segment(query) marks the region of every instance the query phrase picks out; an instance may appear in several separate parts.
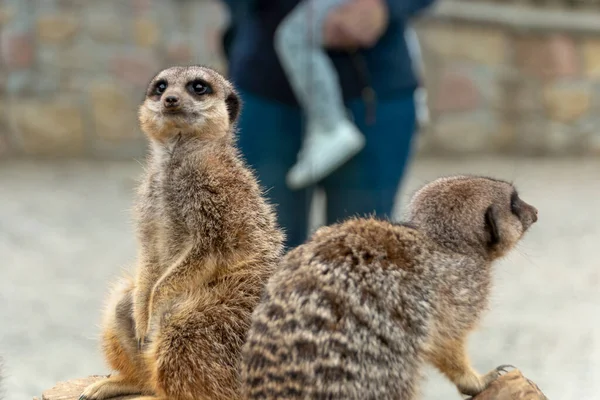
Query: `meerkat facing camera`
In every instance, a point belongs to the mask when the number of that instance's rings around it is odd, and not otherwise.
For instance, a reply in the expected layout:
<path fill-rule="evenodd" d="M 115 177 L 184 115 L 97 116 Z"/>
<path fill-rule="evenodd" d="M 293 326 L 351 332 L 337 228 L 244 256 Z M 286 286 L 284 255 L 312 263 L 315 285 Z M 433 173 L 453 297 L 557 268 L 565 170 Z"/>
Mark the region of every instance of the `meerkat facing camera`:
<path fill-rule="evenodd" d="M 232 85 L 213 69 L 199 66 L 169 68 L 162 71 L 150 81 L 145 100 L 139 110 L 140 125 L 150 140 L 151 150 L 135 206 L 139 244 L 137 275 L 133 278 L 125 278 L 113 289 L 104 315 L 102 344 L 107 362 L 118 373 L 86 388 L 80 399 L 99 400 L 119 395 L 140 394 L 152 399 L 235 399 L 240 397 L 239 361 L 241 349 L 250 321 L 250 317 L 267 279 L 274 269 L 283 251 L 283 234 L 277 225 L 273 208 L 266 201 L 254 175 L 244 164 L 235 145 L 234 136 L 235 123 L 240 112 L 240 100 Z"/>
<path fill-rule="evenodd" d="M 242 356 L 242 386 L 245 399 L 286 399 L 411 400 L 417 396 L 421 365 L 425 361 L 430 362 L 451 380 L 462 394 L 476 395 L 486 388 L 509 365 L 502 365 L 482 375 L 473 369 L 466 354 L 466 336 L 474 329 L 487 304 L 491 283 L 491 265 L 513 248 L 537 218 L 537 210 L 520 199 L 515 188 L 507 182 L 483 177 L 456 176 L 437 180 L 425 186 L 412 197 L 407 224 L 395 224 L 380 220 L 359 218 L 319 229 L 309 241 L 288 253 L 268 283 L 261 302 L 255 311 Z"/>

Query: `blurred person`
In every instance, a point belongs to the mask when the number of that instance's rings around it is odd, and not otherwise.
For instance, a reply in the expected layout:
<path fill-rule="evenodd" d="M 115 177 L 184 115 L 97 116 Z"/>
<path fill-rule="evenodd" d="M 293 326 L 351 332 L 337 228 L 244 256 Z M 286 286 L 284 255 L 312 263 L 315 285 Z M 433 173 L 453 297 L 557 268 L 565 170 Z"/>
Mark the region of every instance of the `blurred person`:
<path fill-rule="evenodd" d="M 293 86 L 277 51 L 278 32 L 285 26 L 287 18 L 304 7 L 305 29 L 298 33 L 308 35 L 313 39 L 302 42 L 305 46 L 321 43 L 335 71 L 336 82 L 329 82 L 331 88 L 338 82 L 349 120 L 366 140 L 361 150 L 347 161 L 316 182 L 325 190 L 327 202 L 326 223 L 330 224 L 354 215 L 374 214 L 385 219 L 393 212 L 395 197 L 412 150 L 412 141 L 416 128 L 415 91 L 419 86 L 407 38 L 407 24 L 412 17 L 432 4 L 434 0 L 354 0 L 332 1 L 329 7 L 320 7 L 320 18 L 314 20 L 311 5 L 315 0 L 223 0 L 230 9 L 231 22 L 224 41 L 229 77 L 239 90 L 244 106 L 239 123 L 239 144 L 244 157 L 256 171 L 271 200 L 276 204 L 280 223 L 287 230 L 287 247 L 294 247 L 306 240 L 312 185 L 294 190 L 287 185 L 287 176 L 302 152 L 305 111 L 304 104 L 319 100 L 310 83 L 304 97 L 294 90 L 305 91 L 306 87 Z M 295 72 L 307 76 L 306 82 L 310 82 L 315 70 L 313 62 L 318 51 L 311 47 L 303 63 L 309 71 Z M 324 111 L 341 114 L 338 109 L 328 108 Z M 322 24 L 320 34 L 313 35 Z"/>

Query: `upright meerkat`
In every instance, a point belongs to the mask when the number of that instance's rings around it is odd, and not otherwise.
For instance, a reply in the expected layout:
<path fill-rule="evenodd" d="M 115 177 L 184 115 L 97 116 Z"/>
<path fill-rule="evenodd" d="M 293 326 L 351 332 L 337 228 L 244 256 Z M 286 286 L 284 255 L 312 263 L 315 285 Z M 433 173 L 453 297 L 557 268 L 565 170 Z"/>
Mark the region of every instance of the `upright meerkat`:
<path fill-rule="evenodd" d="M 151 152 L 135 206 L 139 244 L 137 272 L 135 278 L 124 278 L 112 292 L 104 317 L 102 342 L 106 360 L 117 373 L 86 388 L 80 399 L 98 400 L 120 395 L 141 394 L 150 399 L 225 399 L 230 400 L 240 398 L 239 360 L 252 313 L 268 278 L 281 257 L 284 237 L 277 224 L 273 209 L 265 200 L 255 177 L 243 162 L 235 145 L 234 129 L 241 107 L 239 98 L 231 84 L 214 70 L 199 66 L 169 68 L 162 71 L 150 81 L 145 100 L 138 111 L 141 127 L 150 140 Z"/>
<path fill-rule="evenodd" d="M 411 199 L 408 223 L 401 225 L 374 219 L 354 219 L 318 230 L 307 243 L 289 252 L 282 261 L 282 265 L 269 281 L 261 302 L 255 311 L 242 358 L 242 390 L 246 399 L 289 399 L 410 400 L 416 398 L 421 366 L 424 361 L 430 362 L 449 378 L 464 395 L 476 395 L 494 381 L 507 366 L 501 366 L 481 376 L 472 368 L 465 351 L 467 335 L 475 326 L 486 306 L 491 283 L 491 264 L 510 250 L 537 219 L 537 210 L 520 199 L 514 187 L 503 181 L 480 177 L 456 176 L 437 180 L 423 187 Z"/>

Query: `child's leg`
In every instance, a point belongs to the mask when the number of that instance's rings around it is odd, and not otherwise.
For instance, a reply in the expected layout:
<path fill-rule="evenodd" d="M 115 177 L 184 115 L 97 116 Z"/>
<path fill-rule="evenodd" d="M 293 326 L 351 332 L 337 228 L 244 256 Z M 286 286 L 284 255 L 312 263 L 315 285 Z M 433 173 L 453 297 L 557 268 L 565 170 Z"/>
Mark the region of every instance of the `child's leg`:
<path fill-rule="evenodd" d="M 275 47 L 292 88 L 307 117 L 309 129 L 315 125 L 326 131 L 331 131 L 342 121 L 347 119 L 338 78 L 334 66 L 322 47 L 322 34 L 324 22 L 330 10 L 347 0 L 302 0 L 281 23 L 275 34 Z"/>
<path fill-rule="evenodd" d="M 363 148 L 364 138 L 358 129 L 348 118 L 343 101 L 341 89 L 334 65 L 322 47 L 322 34 L 324 22 L 330 10 L 347 0 L 303 0 L 282 22 L 275 35 L 275 47 L 280 57 L 282 67 L 286 73 L 291 86 L 304 111 L 307 121 L 306 139 L 298 156 L 298 161 L 290 170 L 286 178 L 288 186 L 293 189 L 304 188 L 319 181 L 343 164 Z"/>

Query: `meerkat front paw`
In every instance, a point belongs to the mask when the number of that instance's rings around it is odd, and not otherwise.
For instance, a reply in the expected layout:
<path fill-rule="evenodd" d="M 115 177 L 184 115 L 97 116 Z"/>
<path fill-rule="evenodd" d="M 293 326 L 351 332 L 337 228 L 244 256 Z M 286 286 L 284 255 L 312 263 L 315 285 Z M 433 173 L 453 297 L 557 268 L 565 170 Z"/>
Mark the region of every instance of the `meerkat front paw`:
<path fill-rule="evenodd" d="M 148 338 L 148 330 L 146 327 L 144 330 L 140 329 L 140 331 L 136 331 L 137 346 L 138 350 L 139 351 L 140 351 L 144 350 L 149 341 Z"/>
<path fill-rule="evenodd" d="M 138 319 L 136 319 L 136 327 L 135 332 L 138 345 L 138 350 L 143 350 L 144 346 L 148 341 L 148 332 L 152 324 L 154 312 L 155 301 L 154 291 L 150 296 L 145 308 L 146 312 L 142 314 L 141 312 L 139 315 L 139 325 L 138 323 Z"/>
<path fill-rule="evenodd" d="M 138 345 L 138 351 L 142 348 L 144 343 L 146 339 L 149 323 L 148 318 L 148 314 L 140 312 L 136 313 L 134 312 L 135 318 L 134 316 L 135 324 L 135 337 L 137 341 Z"/>
<path fill-rule="evenodd" d="M 147 326 L 146 324 L 138 326 L 136 324 L 135 337 L 136 337 L 138 346 L 138 350 L 142 349 L 147 338 Z"/>
<path fill-rule="evenodd" d="M 475 396 L 485 390 L 488 386 L 502 375 L 502 372 L 507 372 L 507 368 L 517 368 L 511 365 L 505 364 L 497 367 L 486 374 L 482 376 L 471 375 L 464 378 L 457 386 L 458 390 L 464 395 Z"/>

